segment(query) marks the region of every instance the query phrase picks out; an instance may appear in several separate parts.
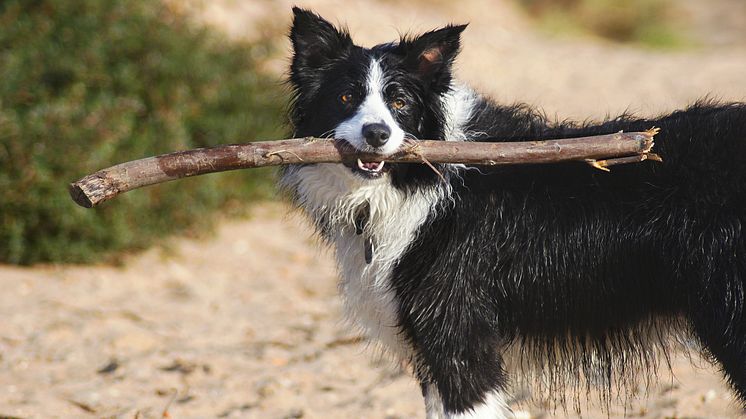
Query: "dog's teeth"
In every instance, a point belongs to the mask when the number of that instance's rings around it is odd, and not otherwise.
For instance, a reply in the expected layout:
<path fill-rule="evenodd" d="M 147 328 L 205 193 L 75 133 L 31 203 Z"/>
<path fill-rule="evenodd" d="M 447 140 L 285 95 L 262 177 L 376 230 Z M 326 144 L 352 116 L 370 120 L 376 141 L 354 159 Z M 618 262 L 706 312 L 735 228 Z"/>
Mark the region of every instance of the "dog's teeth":
<path fill-rule="evenodd" d="M 377 173 L 381 172 L 384 166 L 384 161 L 378 162 L 371 162 L 363 163 L 358 157 L 357 164 L 358 168 L 361 170 L 372 173 Z"/>

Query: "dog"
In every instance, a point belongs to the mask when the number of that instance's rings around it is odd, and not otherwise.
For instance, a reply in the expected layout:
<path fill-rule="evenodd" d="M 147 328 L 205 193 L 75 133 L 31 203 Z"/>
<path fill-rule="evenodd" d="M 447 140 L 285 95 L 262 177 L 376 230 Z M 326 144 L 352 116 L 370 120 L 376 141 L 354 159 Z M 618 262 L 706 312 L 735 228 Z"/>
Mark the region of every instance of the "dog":
<path fill-rule="evenodd" d="M 320 236 L 334 248 L 346 313 L 368 337 L 398 359 L 409 362 L 422 389 L 428 418 L 509 418 L 510 370 L 529 378 L 555 396 L 568 388 L 601 389 L 604 398 L 653 374 L 677 343 L 695 348 L 719 365 L 741 404 L 746 404 L 746 110 L 746 103 L 721 104 L 708 99 L 660 118 L 644 119 L 626 115 L 596 123 L 554 122 L 527 105 L 501 105 L 453 79 L 452 69 L 465 25 L 452 25 L 367 49 L 354 44 L 347 29 L 336 27 L 311 11 L 295 8 L 290 36 L 293 52 L 288 79 L 293 95 L 289 116 L 297 136 L 331 137 L 348 143 L 357 150 L 385 155 L 400 149 L 409 139 L 439 139 L 447 141 L 513 141 L 562 138 L 659 128 L 655 146 L 663 161 L 618 166 L 609 174 L 582 162 L 489 167 L 449 164 L 401 164 L 382 161 L 292 165 L 280 172 L 280 184 L 316 227 Z"/>

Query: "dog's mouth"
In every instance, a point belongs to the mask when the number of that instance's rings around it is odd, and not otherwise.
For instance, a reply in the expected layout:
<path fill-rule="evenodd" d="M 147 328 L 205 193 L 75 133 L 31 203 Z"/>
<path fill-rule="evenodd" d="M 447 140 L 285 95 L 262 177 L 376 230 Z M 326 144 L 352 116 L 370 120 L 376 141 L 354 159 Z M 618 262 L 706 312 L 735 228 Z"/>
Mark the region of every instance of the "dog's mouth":
<path fill-rule="evenodd" d="M 384 161 L 374 162 L 364 162 L 359 158 L 354 162 L 345 162 L 344 164 L 354 173 L 368 179 L 375 179 L 380 177 L 390 170 L 390 166 L 386 166 Z"/>

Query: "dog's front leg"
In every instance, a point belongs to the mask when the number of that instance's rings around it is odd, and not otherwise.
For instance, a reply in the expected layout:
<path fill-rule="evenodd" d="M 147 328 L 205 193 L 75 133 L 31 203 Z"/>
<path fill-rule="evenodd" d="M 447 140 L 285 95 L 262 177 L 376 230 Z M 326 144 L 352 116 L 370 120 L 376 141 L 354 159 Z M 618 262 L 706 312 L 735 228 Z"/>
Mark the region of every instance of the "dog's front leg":
<path fill-rule="evenodd" d="M 507 403 L 507 375 L 504 369 L 502 357 L 498 350 L 500 340 L 493 328 L 486 328 L 482 319 L 475 319 L 471 317 L 474 313 L 466 307 L 461 306 L 461 311 L 451 310 L 439 311 L 448 317 L 438 319 L 439 315 L 424 319 L 417 331 L 412 330 L 415 353 L 414 365 L 416 374 L 421 383 L 428 419 L 505 419 L 515 417 Z"/>
<path fill-rule="evenodd" d="M 427 419 L 510 419 L 514 418 L 513 413 L 506 403 L 507 395 L 504 389 L 500 388 L 493 389 L 484 394 L 483 400 L 466 409 L 458 411 L 454 410 L 447 410 L 443 404 L 443 400 L 436 384 L 432 383 L 424 383 L 421 385 L 424 399 Z"/>

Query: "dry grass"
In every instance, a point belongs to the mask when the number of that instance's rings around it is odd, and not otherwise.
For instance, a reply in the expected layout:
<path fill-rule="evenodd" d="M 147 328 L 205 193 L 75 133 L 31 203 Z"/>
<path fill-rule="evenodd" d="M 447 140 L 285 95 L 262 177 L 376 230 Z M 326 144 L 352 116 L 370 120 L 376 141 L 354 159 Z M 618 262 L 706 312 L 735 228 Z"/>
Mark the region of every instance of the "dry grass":
<path fill-rule="evenodd" d="M 632 43 L 655 48 L 680 48 L 690 44 L 683 30 L 683 16 L 677 9 L 675 3 L 670 0 L 632 0 L 628 1 L 606 0 L 516 0 L 523 10 L 539 24 L 541 28 L 554 34 L 590 35 L 615 42 Z"/>

